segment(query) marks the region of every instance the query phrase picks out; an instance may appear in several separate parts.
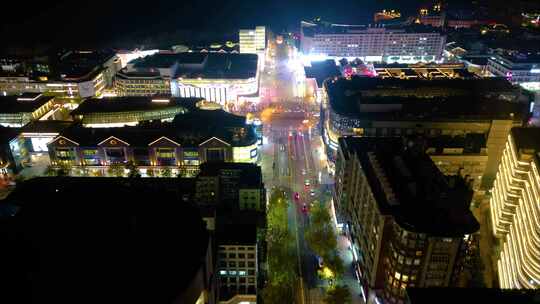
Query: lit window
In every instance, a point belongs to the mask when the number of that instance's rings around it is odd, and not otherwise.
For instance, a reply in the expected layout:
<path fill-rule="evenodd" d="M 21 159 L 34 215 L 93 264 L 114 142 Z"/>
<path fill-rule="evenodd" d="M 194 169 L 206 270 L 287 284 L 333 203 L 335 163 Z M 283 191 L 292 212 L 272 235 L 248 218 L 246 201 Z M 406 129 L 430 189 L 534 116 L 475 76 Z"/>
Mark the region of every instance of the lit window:
<path fill-rule="evenodd" d="M 405 282 L 409 281 L 408 280 L 408 276 L 407 275 L 403 275 L 402 277 L 402 281 Z"/>
<path fill-rule="evenodd" d="M 227 271 L 223 270 L 220 270 L 219 273 L 221 275 L 227 275 Z"/>
<path fill-rule="evenodd" d="M 401 275 L 399 272 L 395 272 L 394 278 L 395 277 L 398 281 L 400 279 Z"/>
<path fill-rule="evenodd" d="M 238 275 L 243 276 L 247 275 L 246 274 L 246 271 L 238 271 Z"/>
<path fill-rule="evenodd" d="M 229 271 L 229 274 L 231 275 L 235 275 L 238 273 L 235 271 Z"/>

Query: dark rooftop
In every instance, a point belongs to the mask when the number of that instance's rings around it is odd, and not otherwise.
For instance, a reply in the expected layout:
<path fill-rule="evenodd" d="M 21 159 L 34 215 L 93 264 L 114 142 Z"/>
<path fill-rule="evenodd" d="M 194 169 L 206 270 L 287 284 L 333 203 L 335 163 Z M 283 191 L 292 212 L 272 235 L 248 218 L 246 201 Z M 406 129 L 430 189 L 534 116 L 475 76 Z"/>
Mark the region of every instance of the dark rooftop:
<path fill-rule="evenodd" d="M 115 56 L 114 52 L 110 51 L 68 51 L 59 57 L 57 69 L 61 79 L 66 80 L 70 80 L 89 79 L 100 70 L 103 64 Z"/>
<path fill-rule="evenodd" d="M 0 113 L 30 113 L 36 110 L 54 98 L 50 96 L 45 96 L 39 93 L 25 93 L 20 95 L 0 96 Z"/>
<path fill-rule="evenodd" d="M 255 186 L 260 187 L 262 184 L 262 176 L 261 167 L 254 164 L 248 163 L 219 162 L 207 162 L 200 165 L 200 171 L 199 176 L 215 176 L 220 175 L 222 171 L 227 170 L 239 170 L 240 174 L 239 178 L 242 185 L 247 186 Z"/>
<path fill-rule="evenodd" d="M 58 133 L 72 125 L 73 121 L 46 120 L 38 120 L 36 121 L 32 121 L 21 128 L 21 132 L 32 133 Z"/>
<path fill-rule="evenodd" d="M 176 193 L 167 191 L 178 180 L 170 179 L 72 178 L 34 178 L 22 184 L 0 204 L 16 206 L 17 213 L 13 216 L 0 219 L 0 232 L 2 245 L 0 256 L 5 262 L 0 277 L 2 281 L 1 303 L 66 303 L 81 302 L 86 303 L 105 302 L 164 303 L 182 302 L 181 297 L 205 262 L 209 241 L 209 235 L 196 207 L 189 203 L 182 203 Z"/>
<path fill-rule="evenodd" d="M 173 122 L 161 122 L 141 123 L 136 126 L 129 126 L 113 128 L 84 128 L 80 124 L 76 124 L 62 131 L 60 135 L 78 143 L 80 146 L 94 146 L 111 136 L 113 136 L 134 146 L 148 146 L 148 144 L 164 136 L 183 146 L 191 147 L 196 146 L 213 137 L 216 137 L 234 146 L 246 146 L 256 143 L 257 139 L 253 126 L 245 124 L 245 117 L 233 115 L 222 110 L 203 110 L 195 109 L 184 114 L 176 116 Z M 239 128 L 244 128 L 245 133 L 242 135 L 236 135 Z"/>
<path fill-rule="evenodd" d="M 379 207 L 381 213 L 391 215 L 400 226 L 407 230 L 439 236 L 458 236 L 475 232 L 479 229 L 479 225 L 469 209 L 469 205 L 472 198 L 472 192 L 461 177 L 447 177 L 442 174 L 422 148 L 403 143 L 402 139 L 398 137 L 387 138 L 343 137 L 339 139 L 340 148 L 351 152 L 358 157 Z"/>
<path fill-rule="evenodd" d="M 257 72 L 258 57 L 254 54 L 221 53 L 209 52 L 185 52 L 183 53 L 159 53 L 141 58 L 136 59 L 130 62 L 135 69 L 170 68 L 176 67 L 174 78 L 195 78 L 220 79 L 243 79 L 255 77 Z"/>
<path fill-rule="evenodd" d="M 328 60 L 324 61 L 316 62 L 311 62 L 311 67 L 308 66 L 304 67 L 306 78 L 315 78 L 317 82 L 317 86 L 320 88 L 322 87 L 324 80 L 337 76 L 341 76 L 341 73 L 336 65 L 334 60 Z"/>
<path fill-rule="evenodd" d="M 536 290 L 530 290 L 524 289 L 518 290 L 506 289 L 484 288 L 439 288 L 433 287 L 431 288 L 407 288 L 408 304 L 430 304 L 435 302 L 439 304 L 453 304 L 463 302 L 468 302 L 468 300 L 477 299 L 482 303 L 499 304 L 536 304 L 540 303 L 540 293 Z"/>
<path fill-rule="evenodd" d="M 420 24 L 405 24 L 401 22 L 397 22 L 394 24 L 379 24 L 351 25 L 333 24 L 326 22 L 321 22 L 321 23 L 311 27 L 303 27 L 304 36 L 312 36 L 316 34 L 347 34 L 362 33 L 362 31 L 370 30 L 374 30 L 401 31 L 409 33 L 441 33 L 440 29 L 431 26 L 427 26 Z"/>
<path fill-rule="evenodd" d="M 133 96 L 125 97 L 104 98 L 100 99 L 94 98 L 87 99 L 82 103 L 80 104 L 78 108 L 71 112 L 71 115 L 82 115 L 94 113 L 130 112 L 135 111 L 156 110 L 174 107 L 183 106 L 187 108 L 194 108 L 196 103 L 203 99 L 199 98 L 179 98 L 161 97 L 157 96 L 153 97 Z M 168 100 L 168 103 L 163 101 Z M 152 100 L 159 100 L 156 102 Z"/>
<path fill-rule="evenodd" d="M 329 81 L 325 82 L 332 110 L 339 114 L 352 117 L 368 119 L 397 120 L 457 119 L 462 120 L 495 119 L 507 119 L 512 112 L 515 120 L 523 120 L 527 117 L 529 105 L 523 102 L 509 101 L 501 99 L 501 95 L 515 99 L 519 96 L 517 90 L 510 85 L 506 80 L 493 78 L 487 79 L 440 79 L 434 80 L 412 79 L 407 80 L 392 78 L 385 79 L 353 77 L 350 81 L 340 77 L 337 81 Z M 382 107 L 381 104 L 389 104 L 396 105 L 391 109 Z"/>
<path fill-rule="evenodd" d="M 20 129 L 18 128 L 11 128 L 0 126 L 0 144 L 5 145 L 3 144 L 8 144 L 9 142 L 20 134 Z"/>
<path fill-rule="evenodd" d="M 220 228 L 217 232 L 216 238 L 217 238 L 220 245 L 255 245 L 257 242 L 257 226 L 254 224 L 228 224 L 220 227 Z"/>
<path fill-rule="evenodd" d="M 540 127 L 527 128 L 523 127 L 515 127 L 511 129 L 511 134 L 514 140 L 517 149 L 533 149 L 538 152 L 540 152 Z"/>

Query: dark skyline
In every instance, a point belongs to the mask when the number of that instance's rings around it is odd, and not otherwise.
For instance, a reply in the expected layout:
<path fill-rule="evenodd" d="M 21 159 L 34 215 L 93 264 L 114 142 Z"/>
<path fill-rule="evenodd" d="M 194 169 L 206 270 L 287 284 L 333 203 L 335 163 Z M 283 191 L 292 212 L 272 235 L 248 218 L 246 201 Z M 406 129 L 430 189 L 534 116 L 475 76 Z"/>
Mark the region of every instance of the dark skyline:
<path fill-rule="evenodd" d="M 10 13 L 3 17 L 1 35 L 7 43 L 15 43 L 24 45 L 41 44 L 100 46 L 128 39 L 133 41 L 157 33 L 162 34 L 173 33 L 180 30 L 189 31 L 185 39 L 211 39 L 215 36 L 224 39 L 234 38 L 239 28 L 265 24 L 277 32 L 298 25 L 300 20 L 313 18 L 319 16 L 326 20 L 345 23 L 365 23 L 372 22 L 373 12 L 383 8 L 396 8 L 406 12 L 414 11 L 421 1 L 410 0 L 404 1 L 373 0 L 361 1 L 340 1 L 331 3 L 327 1 L 287 1 L 283 0 L 265 1 L 247 1 L 243 0 L 223 1 L 125 1 L 114 1 L 95 0 L 76 4 L 68 1 L 55 1 L 54 4 L 42 2 L 29 7 L 24 3 L 15 3 L 10 5 Z"/>

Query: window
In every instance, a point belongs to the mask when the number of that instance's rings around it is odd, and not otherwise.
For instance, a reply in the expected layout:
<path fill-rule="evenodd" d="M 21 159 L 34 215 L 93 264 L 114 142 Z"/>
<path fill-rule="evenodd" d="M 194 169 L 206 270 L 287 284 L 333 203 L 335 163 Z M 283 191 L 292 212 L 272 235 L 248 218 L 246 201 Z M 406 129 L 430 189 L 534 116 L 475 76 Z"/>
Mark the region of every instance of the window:
<path fill-rule="evenodd" d="M 420 259 L 415 259 L 414 261 L 414 265 L 419 265 L 420 263 Z"/>
<path fill-rule="evenodd" d="M 85 156 L 94 156 L 98 154 L 98 150 L 96 149 L 93 149 L 89 150 L 83 150 L 84 157 Z"/>
<path fill-rule="evenodd" d="M 230 258 L 236 258 L 236 254 L 234 253 L 229 253 L 228 256 Z"/>
<path fill-rule="evenodd" d="M 219 273 L 221 275 L 227 275 L 227 271 L 225 270 L 220 270 Z"/>

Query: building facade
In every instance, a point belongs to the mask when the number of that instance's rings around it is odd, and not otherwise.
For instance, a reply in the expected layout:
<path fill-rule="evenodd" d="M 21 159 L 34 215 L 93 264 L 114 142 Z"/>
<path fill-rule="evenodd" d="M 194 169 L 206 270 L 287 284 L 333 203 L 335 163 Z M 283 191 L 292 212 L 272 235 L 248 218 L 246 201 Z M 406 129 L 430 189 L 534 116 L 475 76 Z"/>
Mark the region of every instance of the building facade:
<path fill-rule="evenodd" d="M 425 28 L 384 27 L 380 26 L 373 27 L 365 26 L 348 26 L 338 25 L 322 26 L 303 22 L 301 28 L 301 49 L 304 55 L 321 55 L 338 58 L 358 58 L 366 62 L 386 62 L 391 63 L 395 62 L 406 63 L 440 61 L 447 37 L 433 29 Z"/>
<path fill-rule="evenodd" d="M 39 93 L 48 92 L 59 98 L 72 98 L 100 97 L 106 87 L 112 87 L 113 80 L 113 76 L 121 67 L 120 59 L 114 54 L 109 52 L 87 51 L 67 51 L 62 53 L 56 58 L 49 60 L 50 62 L 42 64 L 36 64 L 31 60 L 21 60 L 21 63 L 13 68 L 13 65 L 3 67 L 0 73 L 0 92 L 6 95 L 12 95 L 30 92 L 33 93 Z"/>
<path fill-rule="evenodd" d="M 255 29 L 242 29 L 239 31 L 239 35 L 240 53 L 244 53 L 259 54 L 265 50 L 266 46 L 266 28 L 263 26 L 256 26 Z"/>
<path fill-rule="evenodd" d="M 464 242 L 470 234 L 478 230 L 479 225 L 468 208 L 473 192 L 460 177 L 445 177 L 423 151 L 423 147 L 417 147 L 409 143 L 403 144 L 401 138 L 380 138 L 342 137 L 340 142 L 335 188 L 338 196 L 335 200 L 343 220 L 346 225 L 353 252 L 355 270 L 366 303 L 404 303 L 406 287 L 446 287 L 451 286 L 460 270 L 458 266 L 462 255 Z"/>
<path fill-rule="evenodd" d="M 538 265 L 538 256 L 540 256 L 540 246 L 535 240 L 540 237 L 538 220 L 540 212 L 538 201 L 540 190 L 540 163 L 538 159 L 540 128 L 513 128 L 508 136 L 495 182 L 492 191 L 492 197 L 490 202 L 492 231 L 499 240 L 501 244 L 497 259 L 499 284 L 501 288 L 510 289 L 538 289 L 540 285 L 540 269 Z"/>
<path fill-rule="evenodd" d="M 115 90 L 119 96 L 163 96 L 203 98 L 209 101 L 216 102 L 223 106 L 236 106 L 241 100 L 243 96 L 258 96 L 259 83 L 258 56 L 254 54 L 220 53 L 214 52 L 189 52 L 179 53 L 162 52 L 133 60 L 116 75 L 115 82 Z"/>
<path fill-rule="evenodd" d="M 22 127 L 30 122 L 46 118 L 44 116 L 52 110 L 54 106 L 54 97 L 50 96 L 45 96 L 40 93 L 27 93 L 25 94 L 10 96 L 0 96 L 0 125 L 7 127 Z"/>
<path fill-rule="evenodd" d="M 528 57 L 524 55 L 508 56 L 494 55 L 488 59 L 487 68 L 492 75 L 499 77 L 504 77 L 513 83 L 533 85 L 532 84 L 540 85 L 540 56 L 532 57 Z"/>
<path fill-rule="evenodd" d="M 321 107 L 322 135 L 330 160 L 335 160 L 335 152 L 338 148 L 338 137 L 346 135 L 371 136 L 384 137 L 420 134 L 425 137 L 434 138 L 442 135 L 465 138 L 469 134 L 478 134 L 484 136 L 486 151 L 475 150 L 478 157 L 487 152 L 488 159 L 482 183 L 489 185 L 495 176 L 504 145 L 504 141 L 511 128 L 515 126 L 522 126 L 528 118 L 530 102 L 518 89 L 501 79 L 443 79 L 439 80 L 354 78 L 350 80 L 342 79 L 325 82 L 325 96 Z M 444 155 L 453 150 L 448 146 Z M 462 155 L 465 162 L 466 155 Z"/>
<path fill-rule="evenodd" d="M 257 138 L 253 126 L 245 124 L 245 118 L 227 113 L 222 110 L 192 110 L 187 114 L 179 115 L 171 122 L 152 122 L 135 126 L 130 126 L 107 128 L 86 128 L 78 124 L 64 130 L 48 145 L 49 155 L 53 166 L 67 166 L 75 172 L 80 171 L 86 174 L 100 176 L 108 173 L 111 167 L 118 169 L 115 175 L 125 175 L 130 170 L 124 169 L 125 164 L 132 162 L 138 169 L 142 176 L 174 175 L 193 176 L 198 173 L 200 164 L 213 161 L 228 162 L 256 162 L 258 158 Z"/>

